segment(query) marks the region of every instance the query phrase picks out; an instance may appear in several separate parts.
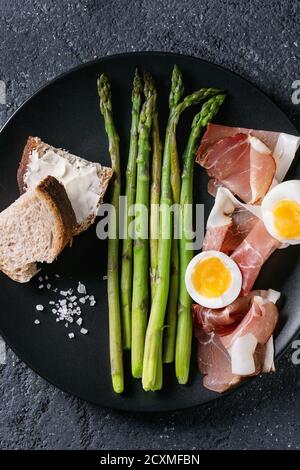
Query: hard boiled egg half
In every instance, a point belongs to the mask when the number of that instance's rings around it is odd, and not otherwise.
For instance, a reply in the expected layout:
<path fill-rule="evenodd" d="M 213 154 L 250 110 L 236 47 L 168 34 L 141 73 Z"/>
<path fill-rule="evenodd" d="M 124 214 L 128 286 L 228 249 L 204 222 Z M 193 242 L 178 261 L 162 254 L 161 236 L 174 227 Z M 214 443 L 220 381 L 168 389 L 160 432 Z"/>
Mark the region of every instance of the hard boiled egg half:
<path fill-rule="evenodd" d="M 294 245 L 300 243 L 300 180 L 290 180 L 277 185 L 270 190 L 265 197 L 262 202 L 261 208 L 262 218 L 266 228 L 270 234 L 276 239 L 286 244 Z"/>
<path fill-rule="evenodd" d="M 192 299 L 199 304 L 205 307 L 212 308 L 221 308 L 227 306 L 237 298 L 241 290 L 242 282 L 242 276 L 238 266 L 230 257 L 223 253 L 218 251 L 210 250 L 201 253 L 195 256 L 190 262 L 187 268 L 185 276 L 185 282 L 187 290 Z"/>

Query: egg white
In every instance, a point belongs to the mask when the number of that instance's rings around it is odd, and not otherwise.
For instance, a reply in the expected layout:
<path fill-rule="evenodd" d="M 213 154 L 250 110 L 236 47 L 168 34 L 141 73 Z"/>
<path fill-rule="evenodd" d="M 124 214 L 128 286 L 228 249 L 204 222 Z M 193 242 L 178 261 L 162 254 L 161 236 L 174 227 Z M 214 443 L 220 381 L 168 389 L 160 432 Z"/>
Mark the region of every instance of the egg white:
<path fill-rule="evenodd" d="M 262 218 L 266 228 L 270 235 L 281 242 L 287 244 L 292 245 L 300 243 L 300 238 L 292 239 L 287 239 L 281 236 L 277 231 L 275 224 L 274 216 L 273 212 L 276 205 L 280 202 L 284 200 L 290 200 L 295 202 L 300 203 L 300 180 L 290 180 L 279 184 L 271 189 L 264 198 L 262 202 L 261 207 Z"/>
<path fill-rule="evenodd" d="M 187 290 L 192 299 L 203 307 L 214 308 L 222 308 L 230 304 L 239 296 L 242 285 L 242 276 L 238 266 L 230 257 L 223 253 L 215 250 L 209 250 L 196 255 L 190 262 L 185 273 L 185 282 Z M 198 293 L 193 286 L 192 277 L 193 271 L 197 264 L 202 261 L 214 257 L 218 258 L 224 264 L 231 274 L 231 283 L 228 289 L 220 296 L 213 298 L 208 298 Z"/>

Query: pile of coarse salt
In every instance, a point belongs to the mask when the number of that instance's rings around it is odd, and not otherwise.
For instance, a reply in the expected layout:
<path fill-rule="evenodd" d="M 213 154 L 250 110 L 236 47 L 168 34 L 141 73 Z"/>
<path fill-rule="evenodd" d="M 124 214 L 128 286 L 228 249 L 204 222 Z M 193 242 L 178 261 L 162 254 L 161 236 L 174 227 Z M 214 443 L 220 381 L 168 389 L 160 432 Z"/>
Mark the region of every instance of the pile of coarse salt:
<path fill-rule="evenodd" d="M 77 288 L 77 292 L 71 288 L 67 290 L 58 290 L 58 288 L 51 289 L 61 297 L 56 300 L 49 300 L 49 306 L 52 313 L 56 318 L 56 322 L 63 322 L 65 327 L 70 327 L 68 326 L 77 324 L 80 328 L 80 333 L 84 335 L 88 334 L 88 330 L 82 326 L 83 322 L 81 305 L 85 305 L 93 307 L 97 304 L 94 295 L 89 295 L 85 285 L 79 282 Z M 43 289 L 46 287 L 49 291 L 52 286 L 48 281 L 49 279 L 47 275 L 43 278 L 41 275 L 39 278 L 39 289 Z M 45 311 L 45 306 L 39 303 L 36 307 L 36 311 L 41 312 Z M 75 335 L 73 331 L 68 334 L 69 339 L 74 339 Z M 34 323 L 38 325 L 41 323 L 39 319 L 35 319 Z M 59 274 L 55 276 L 59 279 Z"/>

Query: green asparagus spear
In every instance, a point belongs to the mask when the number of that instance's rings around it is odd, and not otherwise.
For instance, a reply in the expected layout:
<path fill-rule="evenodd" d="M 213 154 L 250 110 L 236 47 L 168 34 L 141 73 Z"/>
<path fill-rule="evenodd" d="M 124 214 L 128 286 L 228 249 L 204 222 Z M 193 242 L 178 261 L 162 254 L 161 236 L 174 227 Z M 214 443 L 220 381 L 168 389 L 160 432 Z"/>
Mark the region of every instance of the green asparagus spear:
<path fill-rule="evenodd" d="M 151 268 L 151 296 L 153 301 L 157 280 L 158 248 L 159 220 L 159 209 L 160 193 L 161 175 L 162 153 L 162 145 L 159 134 L 157 105 L 155 105 L 152 128 L 153 153 L 152 170 L 151 196 L 150 221 L 150 246 Z M 169 107 L 170 111 L 169 118 L 179 102 L 184 91 L 181 72 L 176 64 L 173 69 L 172 76 L 171 89 L 169 99 Z"/>
<path fill-rule="evenodd" d="M 133 83 L 133 87 L 131 100 L 132 100 L 130 143 L 128 162 L 126 172 L 126 198 L 127 202 L 126 211 L 124 219 L 124 231 L 125 237 L 123 243 L 122 258 L 121 281 L 121 296 L 123 349 L 131 349 L 131 330 L 132 286 L 132 269 L 133 247 L 132 239 L 129 235 L 128 228 L 133 218 L 129 214 L 129 210 L 135 202 L 136 190 L 136 165 L 138 149 L 138 130 L 143 87 L 141 77 L 136 69 Z"/>
<path fill-rule="evenodd" d="M 177 315 L 178 294 L 179 284 L 179 252 L 178 239 L 173 238 L 172 242 L 171 255 L 170 278 L 170 284 L 168 301 L 166 315 L 166 321 L 165 319 L 166 327 L 164 330 L 164 332 L 163 363 L 170 363 L 174 361 L 175 351 L 175 339 L 176 335 Z M 173 197 L 173 202 L 177 204 L 180 202 Z"/>
<path fill-rule="evenodd" d="M 112 168 L 114 172 L 112 181 L 111 204 L 115 207 L 116 217 L 114 221 L 114 217 L 110 219 L 110 229 L 113 236 L 110 236 L 108 242 L 108 260 L 107 264 L 108 288 L 109 320 L 110 357 L 112 381 L 113 388 L 116 393 L 122 393 L 124 389 L 124 380 L 122 350 L 121 320 L 120 313 L 119 278 L 119 263 L 118 259 L 119 243 L 118 237 L 119 203 L 119 199 L 121 187 L 121 176 L 119 146 L 119 137 L 116 130 L 113 119 L 111 96 L 111 89 L 109 81 L 106 75 L 102 74 L 98 80 L 98 92 L 100 100 L 100 109 L 104 119 L 106 132 L 108 137 Z"/>
<path fill-rule="evenodd" d="M 166 327 L 164 330 L 163 363 L 169 363 L 173 362 L 175 353 L 175 338 L 176 334 L 177 312 L 178 289 L 179 285 L 179 256 L 178 239 L 173 238 L 172 243 L 171 254 L 170 283 L 169 294 L 165 321 Z M 178 154 L 177 150 L 176 135 L 174 135 L 170 144 L 171 164 L 171 182 L 173 202 L 175 204 L 179 204 L 180 190 L 180 168 Z M 179 88 L 180 92 L 175 95 L 172 100 L 172 95 L 169 100 L 170 114 L 172 114 L 180 100 L 184 90 L 181 73 L 177 66 L 174 66 L 180 82 Z"/>
<path fill-rule="evenodd" d="M 151 298 L 154 298 L 156 283 L 156 275 L 158 259 L 158 245 L 159 223 L 159 212 L 160 190 L 161 174 L 162 152 L 162 145 L 160 137 L 158 118 L 158 113 L 156 99 L 156 92 L 155 95 L 155 101 L 152 128 L 152 160 L 151 175 L 150 198 L 150 270 L 151 292 Z"/>
<path fill-rule="evenodd" d="M 132 374 L 134 378 L 142 378 L 145 333 L 147 325 L 148 311 L 148 293 L 149 257 L 148 252 L 149 248 L 148 235 L 148 226 L 149 194 L 149 188 L 150 176 L 149 171 L 150 137 L 153 114 L 154 98 L 154 88 L 151 76 L 148 74 L 144 75 L 145 102 L 140 113 L 137 169 L 136 210 L 140 213 L 135 217 L 136 229 L 136 238 L 134 244 L 133 283 L 132 310 Z M 138 211 L 145 209 L 142 213 Z"/>
<path fill-rule="evenodd" d="M 180 207 L 181 211 L 180 224 L 181 222 L 181 235 L 179 243 L 180 264 L 179 275 L 178 321 L 177 325 L 176 346 L 175 366 L 177 379 L 180 384 L 184 384 L 188 381 L 191 352 L 192 330 L 191 299 L 185 287 L 185 273 L 188 265 L 193 256 L 193 250 L 188 248 L 188 244 L 192 242 L 191 236 L 192 230 L 192 211 L 189 211 L 193 201 L 193 178 L 195 154 L 202 130 L 207 124 L 217 113 L 225 98 L 225 95 L 221 94 L 211 98 L 203 104 L 201 111 L 195 117 L 193 121 L 190 136 L 183 157 L 183 169 L 181 177 Z"/>
<path fill-rule="evenodd" d="M 169 117 L 168 122 L 170 122 L 171 116 L 177 105 L 180 101 L 182 97 L 184 90 L 181 72 L 176 64 L 173 69 L 172 76 L 171 87 L 169 99 Z M 163 364 L 161 359 L 158 362 L 157 374 L 155 384 L 153 387 L 153 391 L 155 390 L 159 390 L 162 388 L 163 378 Z M 168 328 L 164 329 L 166 340 L 167 345 L 172 343 L 168 341 L 168 337 L 175 338 L 175 331 L 172 337 L 172 331 L 170 335 L 170 332 L 174 323 L 176 326 L 176 318 L 171 327 L 171 321 L 168 318 L 167 321 Z M 155 293 L 155 288 L 157 284 L 157 274 L 158 252 L 158 240 L 157 242 L 157 249 L 155 269 L 155 283 L 153 283 L 152 296 L 152 301 Z M 162 357 L 163 347 L 163 343 L 161 342 L 160 348 L 158 353 L 159 357 Z M 157 222 L 158 234 L 159 232 L 159 211 L 157 214 Z M 157 195 L 157 202 L 159 202 L 160 192 Z M 171 282 L 171 287 L 170 291 L 172 291 L 172 279 Z M 176 341 L 173 340 L 173 345 Z M 167 347 L 168 351 L 169 349 L 168 345 Z M 153 122 L 153 127 L 155 125 Z M 170 147 L 174 147 L 174 145 Z"/>
<path fill-rule="evenodd" d="M 166 135 L 163 159 L 161 187 L 160 212 L 160 226 L 158 256 L 158 282 L 151 308 L 149 321 L 146 333 L 143 372 L 143 387 L 146 391 L 155 389 L 157 373 L 162 359 L 161 355 L 159 354 L 162 349 L 161 342 L 168 297 L 170 281 L 170 269 L 172 238 L 172 217 L 170 209 L 172 202 L 172 193 L 170 181 L 171 171 L 171 147 L 172 143 L 176 137 L 176 130 L 180 114 L 187 108 L 193 104 L 203 101 L 219 92 L 219 90 L 208 88 L 210 89 L 201 89 L 185 98 L 182 102 L 177 105 L 173 112 L 168 124 Z"/>

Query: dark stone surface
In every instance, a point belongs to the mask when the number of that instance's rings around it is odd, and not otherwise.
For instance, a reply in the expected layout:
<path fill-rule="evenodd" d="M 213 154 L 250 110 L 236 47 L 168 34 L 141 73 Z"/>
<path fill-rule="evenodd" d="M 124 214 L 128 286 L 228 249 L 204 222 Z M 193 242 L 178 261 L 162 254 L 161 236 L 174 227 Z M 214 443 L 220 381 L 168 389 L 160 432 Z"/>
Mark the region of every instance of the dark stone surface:
<path fill-rule="evenodd" d="M 110 54 L 138 50 L 158 50 L 179 52 L 205 58 L 234 70 L 258 85 L 274 99 L 300 127 L 300 107 L 291 103 L 292 81 L 300 79 L 299 70 L 300 51 L 299 32 L 300 3 L 292 0 L 277 1 L 155 0 L 125 0 L 111 1 L 93 0 L 71 1 L 2 0 L 0 4 L 0 78 L 7 83 L 7 106 L 0 105 L 0 124 L 33 92 L 50 79 L 76 65 L 92 59 Z M 9 351 L 7 366 L 2 368 L 0 378 L 0 449 L 7 449 L 210 449 L 261 449 L 298 448 L 300 443 L 300 368 L 291 364 L 291 350 L 277 363 L 278 371 L 275 376 L 260 378 L 234 394 L 205 407 L 163 415 L 128 414 L 94 407 L 57 390 L 33 373 Z"/>

